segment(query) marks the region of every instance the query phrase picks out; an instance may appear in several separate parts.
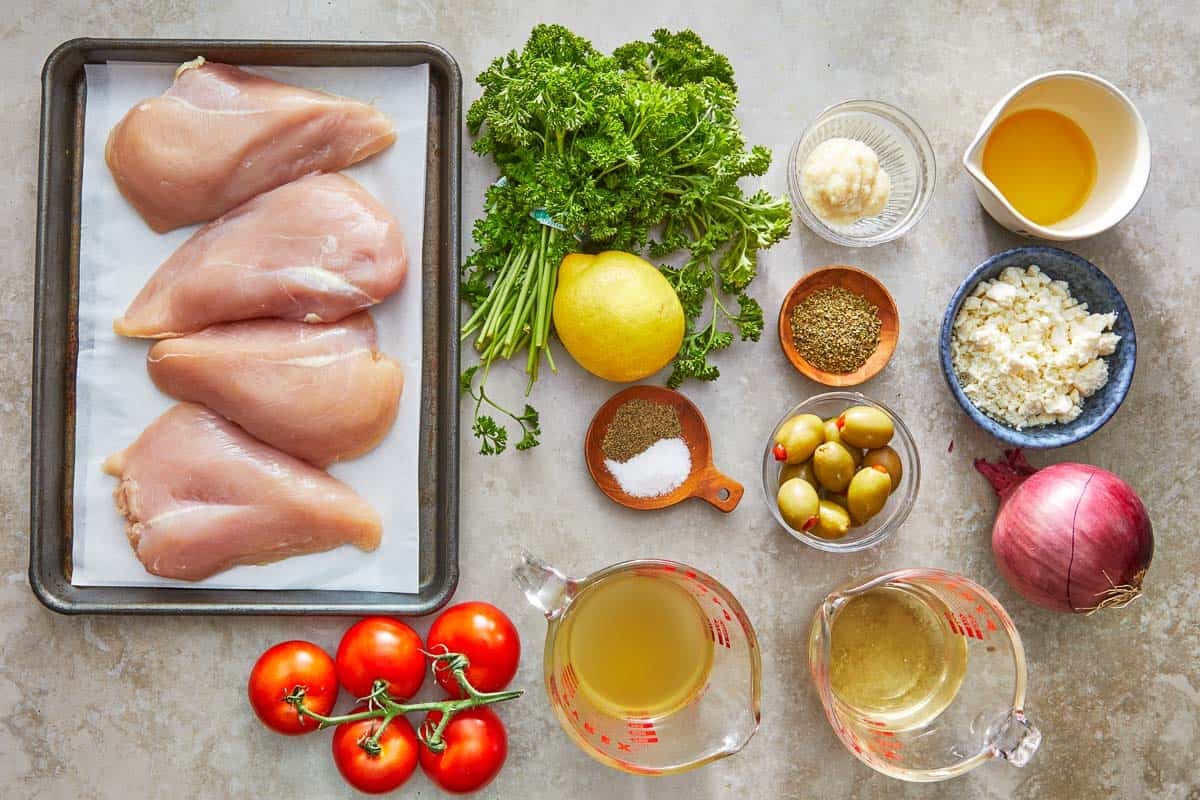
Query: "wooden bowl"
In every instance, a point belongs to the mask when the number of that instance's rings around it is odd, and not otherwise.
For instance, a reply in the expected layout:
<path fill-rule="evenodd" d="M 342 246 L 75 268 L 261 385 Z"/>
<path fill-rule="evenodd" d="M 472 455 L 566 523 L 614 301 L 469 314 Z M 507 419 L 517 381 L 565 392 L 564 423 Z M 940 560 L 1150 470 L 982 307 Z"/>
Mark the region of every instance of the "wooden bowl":
<path fill-rule="evenodd" d="M 846 265 L 831 265 L 817 268 L 800 279 L 789 291 L 781 306 L 778 324 L 780 344 L 789 361 L 803 375 L 826 386 L 837 387 L 851 387 L 870 379 L 882 370 L 894 352 L 899 332 L 899 314 L 893 298 L 881 282 L 865 271 Z M 881 325 L 879 345 L 859 370 L 848 373 L 827 372 L 812 365 L 801 356 L 794 345 L 790 323 L 794 308 L 813 292 L 833 286 L 839 286 L 860 295 L 877 307 Z"/>
<path fill-rule="evenodd" d="M 710 435 L 702 415 L 696 406 L 680 393 L 660 386 L 638 385 L 623 390 L 613 395 L 595 414 L 586 433 L 584 447 L 588 469 L 597 486 L 613 501 L 632 509 L 645 510 L 664 508 L 692 497 L 699 497 L 725 513 L 737 507 L 744 493 L 744 486 L 718 471 L 712 464 Z M 624 492 L 613 475 L 607 469 L 601 444 L 618 408 L 635 398 L 672 406 L 676 410 L 682 429 L 682 437 L 689 449 L 691 460 L 691 472 L 681 485 L 669 493 L 654 497 L 634 497 Z"/>

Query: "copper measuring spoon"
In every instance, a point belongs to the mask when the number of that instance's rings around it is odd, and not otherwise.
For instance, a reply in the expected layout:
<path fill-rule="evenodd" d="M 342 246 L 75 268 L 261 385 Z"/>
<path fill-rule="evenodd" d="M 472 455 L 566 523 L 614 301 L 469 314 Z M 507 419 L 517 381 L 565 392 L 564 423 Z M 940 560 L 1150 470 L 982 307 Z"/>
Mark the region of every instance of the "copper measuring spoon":
<path fill-rule="evenodd" d="M 619 391 L 602 405 L 593 418 L 585 436 L 584 453 L 589 471 L 597 486 L 613 501 L 632 509 L 647 510 L 669 507 L 691 497 L 699 497 L 725 513 L 735 510 L 744 493 L 744 486 L 713 467 L 709 432 L 700 410 L 680 393 L 660 386 L 638 385 Z M 682 428 L 682 437 L 690 452 L 691 472 L 681 485 L 671 492 L 656 497 L 634 497 L 624 492 L 615 478 L 607 469 L 601 442 L 618 409 L 628 401 L 641 399 L 674 407 Z"/>

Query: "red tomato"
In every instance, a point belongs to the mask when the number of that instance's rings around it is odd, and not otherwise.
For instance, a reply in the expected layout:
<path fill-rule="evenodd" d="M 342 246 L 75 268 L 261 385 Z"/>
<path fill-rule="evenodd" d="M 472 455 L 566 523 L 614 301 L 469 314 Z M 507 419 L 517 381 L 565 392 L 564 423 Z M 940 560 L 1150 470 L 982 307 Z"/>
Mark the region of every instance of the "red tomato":
<path fill-rule="evenodd" d="M 442 613 L 432 625 L 427 636 L 428 652 L 436 654 L 443 652 L 442 647 L 466 656 L 471 664 L 465 674 L 470 683 L 480 692 L 496 692 L 507 686 L 517 671 L 520 655 L 520 641 L 516 628 L 505 614 L 494 606 L 483 602 L 468 602 L 453 606 Z M 463 693 L 449 670 L 437 670 L 436 677 L 439 684 L 453 697 L 461 698 Z"/>
<path fill-rule="evenodd" d="M 309 710 L 322 715 L 329 715 L 337 699 L 338 689 L 334 662 L 327 653 L 317 646 L 307 641 L 293 640 L 274 645 L 262 654 L 251 670 L 248 683 L 248 694 L 250 703 L 257 716 L 268 728 L 287 735 L 301 735 L 317 730 L 317 722 L 298 713 L 295 707 L 285 702 L 285 698 L 299 685 L 305 688 L 304 705 Z"/>
<path fill-rule="evenodd" d="M 369 696 L 375 679 L 382 679 L 388 682 L 388 692 L 394 699 L 401 700 L 412 697 L 420 689 L 425 676 L 426 662 L 419 635 L 405 623 L 391 617 L 368 617 L 354 624 L 344 635 L 338 647 L 336 658 L 337 676 L 343 686 L 357 698 Z"/>
<path fill-rule="evenodd" d="M 504 726 L 499 717 L 488 707 L 481 706 L 455 714 L 442 734 L 447 748 L 438 754 L 422 746 L 419 756 L 422 769 L 431 780 L 447 792 L 462 793 L 473 792 L 487 785 L 498 773 L 504 764 L 507 753 L 507 738 Z M 441 718 L 441 711 L 430 711 L 423 724 L 430 732 Z"/>
<path fill-rule="evenodd" d="M 332 752 L 335 763 L 343 778 L 352 786 L 362 792 L 374 794 L 389 792 L 404 784 L 415 770 L 418 758 L 418 742 L 412 726 L 404 716 L 396 716 L 385 728 L 379 738 L 380 753 L 372 755 L 359 744 L 378 730 L 382 722 L 378 717 L 338 725 L 332 739 Z M 349 713 L 358 713 L 367 709 L 364 705 Z"/>

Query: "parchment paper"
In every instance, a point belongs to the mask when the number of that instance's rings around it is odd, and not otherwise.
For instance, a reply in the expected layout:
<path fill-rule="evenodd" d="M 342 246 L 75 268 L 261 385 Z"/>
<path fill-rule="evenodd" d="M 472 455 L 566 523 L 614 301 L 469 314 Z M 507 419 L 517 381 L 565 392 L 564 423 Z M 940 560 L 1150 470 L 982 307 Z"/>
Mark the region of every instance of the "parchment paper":
<path fill-rule="evenodd" d="M 73 585 L 272 589 L 287 588 L 370 590 L 414 593 L 418 588 L 418 482 L 417 463 L 421 385 L 421 268 L 428 104 L 428 67 L 268 67 L 248 69 L 276 80 L 371 102 L 395 122 L 398 140 L 389 149 L 346 171 L 394 213 L 407 239 L 409 271 L 400 291 L 371 310 L 378 328 L 380 349 L 404 365 L 405 383 L 398 419 L 387 438 L 371 453 L 328 470 L 371 502 L 383 518 L 383 537 L 378 550 L 366 554 L 351 546 L 259 566 L 241 566 L 198 582 L 168 580 L 147 574 L 131 548 L 111 496 L 117 480 L 100 470 L 107 455 L 123 449 L 175 401 L 159 392 L 148 377 L 144 358 L 153 342 L 116 336 L 110 327 L 162 261 L 199 226 L 156 235 L 119 193 L 103 157 L 108 132 L 136 102 L 162 93 L 172 82 L 175 65 L 112 63 L 86 66 L 87 89 L 81 219 L 74 498 Z"/>

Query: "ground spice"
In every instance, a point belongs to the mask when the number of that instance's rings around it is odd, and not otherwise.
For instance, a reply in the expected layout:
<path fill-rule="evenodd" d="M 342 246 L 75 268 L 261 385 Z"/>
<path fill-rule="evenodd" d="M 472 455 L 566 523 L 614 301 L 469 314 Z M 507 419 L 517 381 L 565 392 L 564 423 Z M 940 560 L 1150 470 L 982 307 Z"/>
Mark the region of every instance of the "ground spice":
<path fill-rule="evenodd" d="M 672 406 L 643 399 L 635 399 L 622 404 L 617 410 L 602 439 L 601 448 L 606 458 L 619 462 L 625 462 L 646 450 L 660 440 L 681 437 L 682 429 L 677 413 Z"/>
<path fill-rule="evenodd" d="M 826 372 L 837 373 L 852 373 L 864 364 L 879 344 L 881 325 L 877 307 L 861 295 L 841 287 L 834 286 L 815 291 L 794 307 L 790 321 L 794 345 L 800 355 L 813 366 Z"/>

